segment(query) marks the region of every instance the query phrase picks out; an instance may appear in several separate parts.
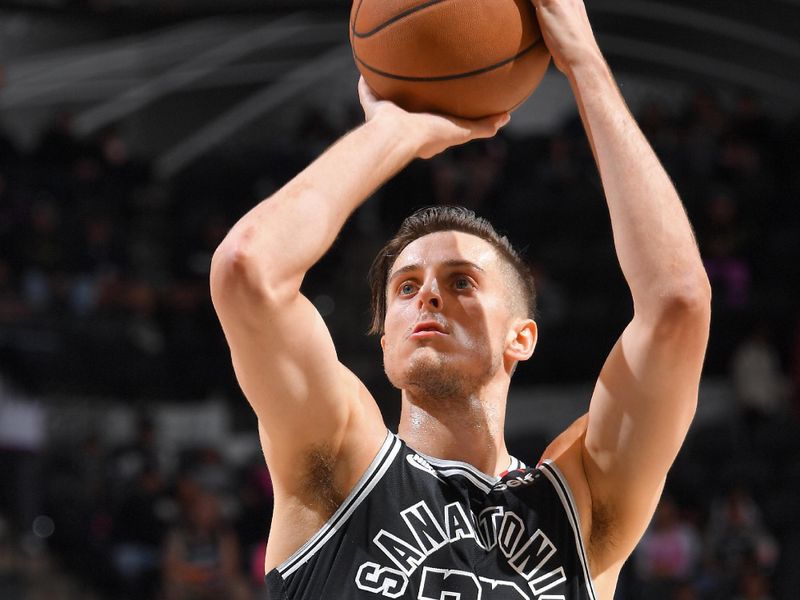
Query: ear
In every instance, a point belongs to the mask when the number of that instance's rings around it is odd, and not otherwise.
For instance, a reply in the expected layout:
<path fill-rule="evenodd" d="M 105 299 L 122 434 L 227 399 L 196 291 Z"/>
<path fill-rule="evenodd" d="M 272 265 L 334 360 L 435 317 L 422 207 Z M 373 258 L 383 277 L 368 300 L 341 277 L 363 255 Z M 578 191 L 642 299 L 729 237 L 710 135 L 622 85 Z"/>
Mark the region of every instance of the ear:
<path fill-rule="evenodd" d="M 534 320 L 528 319 L 516 321 L 511 331 L 510 330 L 504 354 L 506 358 L 515 362 L 528 360 L 533 354 L 538 338 L 538 328 Z"/>
<path fill-rule="evenodd" d="M 380 343 L 381 347 L 385 352 L 386 346 L 386 336 L 384 335 L 382 335 L 380 339 Z"/>

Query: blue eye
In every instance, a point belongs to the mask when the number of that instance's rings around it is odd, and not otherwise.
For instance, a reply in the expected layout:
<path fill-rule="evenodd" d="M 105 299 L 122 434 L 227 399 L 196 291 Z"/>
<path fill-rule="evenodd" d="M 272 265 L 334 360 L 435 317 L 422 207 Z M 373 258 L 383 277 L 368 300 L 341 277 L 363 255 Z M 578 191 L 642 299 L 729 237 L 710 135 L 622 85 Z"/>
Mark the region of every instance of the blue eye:
<path fill-rule="evenodd" d="M 455 284 L 456 289 L 467 289 L 472 287 L 472 283 L 468 278 L 464 277 L 459 277 L 461 278 L 456 279 Z"/>
<path fill-rule="evenodd" d="M 414 284 L 410 283 L 404 283 L 399 289 L 399 293 L 402 295 L 408 295 L 414 292 L 414 288 L 415 288 Z"/>

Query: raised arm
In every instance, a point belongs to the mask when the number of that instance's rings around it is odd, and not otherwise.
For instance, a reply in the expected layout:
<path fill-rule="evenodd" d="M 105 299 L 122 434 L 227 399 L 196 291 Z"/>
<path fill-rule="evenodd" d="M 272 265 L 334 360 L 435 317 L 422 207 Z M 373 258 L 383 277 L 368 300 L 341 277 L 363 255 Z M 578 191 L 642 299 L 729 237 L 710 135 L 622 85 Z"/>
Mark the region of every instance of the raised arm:
<path fill-rule="evenodd" d="M 595 576 L 619 566 L 629 555 L 648 524 L 665 477 L 685 437 L 696 408 L 699 381 L 708 337 L 710 314 L 710 288 L 687 216 L 671 181 L 628 110 L 595 41 L 582 0 L 533 0 L 546 40 L 558 67 L 568 76 L 600 172 L 609 209 L 617 255 L 633 298 L 634 316 L 605 363 L 592 398 L 585 435 L 578 449 L 582 472 L 571 479 L 585 478 L 590 504 L 588 546 Z M 574 464 L 564 466 L 574 472 Z"/>
<path fill-rule="evenodd" d="M 362 81 L 359 91 L 368 121 L 336 143 L 283 188 L 248 212 L 232 229 L 214 254 L 211 272 L 212 299 L 229 344 L 238 381 L 258 417 L 263 449 L 275 483 L 276 506 L 291 498 L 321 519 L 326 517 L 357 480 L 373 458 L 386 432 L 374 401 L 361 382 L 338 361 L 334 345 L 322 318 L 299 290 L 306 272 L 330 247 L 349 215 L 377 188 L 416 156 L 427 157 L 472 138 L 492 136 L 505 121 L 503 116 L 472 122 L 449 120 L 438 116 L 408 114 L 389 102 L 377 100 Z M 319 483 L 320 487 L 308 486 L 309 480 Z M 320 476 L 331 481 L 318 482 Z"/>

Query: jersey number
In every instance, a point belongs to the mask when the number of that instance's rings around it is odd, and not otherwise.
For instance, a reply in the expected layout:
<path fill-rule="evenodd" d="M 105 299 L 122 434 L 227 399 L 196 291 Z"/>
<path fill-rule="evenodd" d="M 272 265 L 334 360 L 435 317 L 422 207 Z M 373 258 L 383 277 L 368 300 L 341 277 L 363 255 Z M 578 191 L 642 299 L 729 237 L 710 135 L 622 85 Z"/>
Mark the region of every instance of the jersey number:
<path fill-rule="evenodd" d="M 471 572 L 424 567 L 417 600 L 531 600 L 531 596 L 525 593 L 516 583 L 480 577 Z M 375 563 L 368 562 L 362 565 L 356 578 L 356 582 L 359 589 L 389 598 L 400 598 L 404 593 L 408 584 L 408 579 L 403 573 L 397 570 L 380 566 Z M 540 595 L 537 600 L 565 600 L 563 595 Z"/>
<path fill-rule="evenodd" d="M 477 576 L 473 573 L 461 571 L 438 569 L 426 567 L 423 571 L 418 600 L 530 600 L 529 596 L 525 593 L 513 582 L 499 581 Z"/>

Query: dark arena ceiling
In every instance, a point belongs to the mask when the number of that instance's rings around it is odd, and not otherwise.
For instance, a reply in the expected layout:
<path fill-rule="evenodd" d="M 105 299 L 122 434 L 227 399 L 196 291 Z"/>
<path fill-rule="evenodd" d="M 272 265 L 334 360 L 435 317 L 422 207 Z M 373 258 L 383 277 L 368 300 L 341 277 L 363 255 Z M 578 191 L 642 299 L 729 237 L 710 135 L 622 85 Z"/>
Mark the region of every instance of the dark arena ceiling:
<path fill-rule="evenodd" d="M 800 95 L 800 0 L 586 0 L 587 8 L 604 50 L 616 68 L 683 80 L 690 78 L 713 85 L 720 83 L 745 86 L 797 102 Z M 346 18 L 351 3 L 341 0 L 5 0 L 0 7 L 33 10 L 73 16 L 90 15 L 116 23 L 116 27 L 151 25 L 214 15 L 249 14 L 263 18 L 301 11 L 335 22 Z"/>
<path fill-rule="evenodd" d="M 348 1 L 330 0 L 0 0 L 0 115 L 5 123 L 34 118 L 37 110 L 59 107 L 75 114 L 77 131 L 88 134 L 106 125 L 136 118 L 137 128 L 153 147 L 166 174 L 179 170 L 199 147 L 251 123 L 256 111 L 262 115 L 310 92 L 329 94 L 330 85 L 315 85 L 338 74 L 356 77 L 347 41 Z M 656 84 L 667 96 L 670 90 L 703 88 L 729 94 L 752 93 L 774 111 L 790 116 L 800 113 L 800 0 L 585 0 L 598 40 L 616 75 Z M 165 114 L 186 114 L 184 130 L 175 121 L 173 129 L 163 127 Z M 206 142 L 189 139 L 203 133 Z"/>

